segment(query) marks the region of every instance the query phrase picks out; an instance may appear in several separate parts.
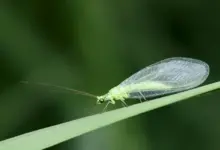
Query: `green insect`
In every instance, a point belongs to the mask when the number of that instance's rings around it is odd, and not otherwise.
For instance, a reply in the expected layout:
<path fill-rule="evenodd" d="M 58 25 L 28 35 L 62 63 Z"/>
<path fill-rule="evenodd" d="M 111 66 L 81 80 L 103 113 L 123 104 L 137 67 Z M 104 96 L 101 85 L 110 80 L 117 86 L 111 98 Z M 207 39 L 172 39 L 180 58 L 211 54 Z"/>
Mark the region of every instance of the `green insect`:
<path fill-rule="evenodd" d="M 117 86 L 112 88 L 105 94 L 101 96 L 97 96 L 86 92 L 60 86 L 43 83 L 34 83 L 37 84 L 47 86 L 51 86 L 74 92 L 74 93 L 92 97 L 97 99 L 97 104 L 101 104 L 106 102 L 106 107 L 105 105 L 104 111 L 106 110 L 109 104 L 114 104 L 118 101 L 121 101 L 123 105 L 128 106 L 125 102 L 126 99 L 138 99 L 142 100 L 147 98 L 151 98 L 157 96 L 179 92 L 193 88 L 198 86 L 204 82 L 207 78 L 209 74 L 209 68 L 208 64 L 200 60 L 189 58 L 179 57 L 175 57 L 160 61 L 145 68 L 141 70 L 125 80 Z M 29 83 L 26 81 L 22 81 L 22 83 Z"/>

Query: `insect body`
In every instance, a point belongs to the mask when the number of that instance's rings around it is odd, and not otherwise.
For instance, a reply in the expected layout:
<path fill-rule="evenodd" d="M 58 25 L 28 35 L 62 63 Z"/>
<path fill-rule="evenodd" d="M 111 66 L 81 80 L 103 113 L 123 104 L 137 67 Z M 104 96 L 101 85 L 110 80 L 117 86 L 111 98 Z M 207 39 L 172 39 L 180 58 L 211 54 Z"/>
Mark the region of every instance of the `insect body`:
<path fill-rule="evenodd" d="M 100 103 L 107 102 L 113 104 L 118 100 L 122 101 L 124 104 L 124 100 L 129 98 L 144 99 L 157 96 L 174 93 L 190 89 L 195 87 L 201 84 L 205 81 L 209 74 L 209 66 L 205 62 L 198 60 L 189 58 L 177 57 L 166 59 L 151 65 L 141 70 L 124 81 L 117 86 L 113 88 L 106 94 L 102 96 L 97 96 L 97 104 L 102 104 Z"/>
<path fill-rule="evenodd" d="M 144 99 L 162 95 L 174 93 L 190 89 L 200 85 L 206 80 L 209 74 L 209 66 L 204 62 L 196 59 L 180 57 L 175 57 L 160 61 L 145 68 L 141 70 L 122 82 L 117 86 L 110 89 L 108 93 L 104 95 L 100 96 L 96 96 L 85 92 L 60 86 L 42 83 L 36 83 L 45 86 L 51 86 L 74 92 L 78 94 L 89 96 L 97 99 L 97 105 L 102 103 L 107 102 L 107 104 L 104 110 L 107 108 L 108 104 L 115 104 L 115 101 L 121 101 L 125 106 L 126 104 L 123 100 L 131 98 L 138 99 Z M 28 83 L 23 81 L 22 83 Z"/>
<path fill-rule="evenodd" d="M 135 98 L 144 99 L 148 97 L 149 96 L 143 95 L 142 89 L 143 90 L 154 90 L 161 89 L 159 90 L 165 89 L 163 90 L 168 89 L 172 87 L 168 86 L 158 83 L 149 82 L 145 82 L 145 83 L 148 87 L 148 89 L 146 88 L 144 88 L 144 84 L 135 84 L 132 86 L 123 87 L 117 86 L 113 88 L 106 94 L 102 96 L 97 96 L 97 104 L 100 104 L 106 101 L 110 101 L 113 104 L 115 104 L 115 100 L 117 100 L 124 101 L 125 99 L 132 98 L 131 93 L 132 95 L 132 90 L 134 95 L 135 91 L 134 93 L 135 90 L 138 95 L 140 96 Z M 138 90 L 139 88 L 139 92 Z"/>

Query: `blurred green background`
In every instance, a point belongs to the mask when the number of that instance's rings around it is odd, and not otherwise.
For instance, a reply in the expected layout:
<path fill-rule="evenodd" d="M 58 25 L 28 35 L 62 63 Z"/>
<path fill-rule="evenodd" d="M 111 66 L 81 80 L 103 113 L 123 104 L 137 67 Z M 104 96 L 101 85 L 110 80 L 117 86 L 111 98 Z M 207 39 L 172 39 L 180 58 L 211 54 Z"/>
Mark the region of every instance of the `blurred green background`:
<path fill-rule="evenodd" d="M 209 64 L 211 72 L 206 84 L 219 80 L 220 73 L 219 69 L 220 31 L 220 1 L 210 1 L 184 0 L 180 1 L 170 0 L 166 1 L 158 0 L 123 0 L 119 1 L 101 0 L 88 1 L 84 0 L 52 0 L 45 1 L 41 0 L 1 0 L 0 5 L 0 122 L 0 141 L 21 134 L 97 113 L 103 109 L 104 105 L 100 106 L 95 106 L 95 100 L 68 92 L 40 87 L 21 85 L 18 81 L 25 80 L 36 82 L 43 82 L 65 86 L 82 90 L 99 95 L 103 94 L 132 74 L 146 66 L 163 59 L 178 56 L 190 57 L 203 60 Z M 123 149 L 130 150 L 220 150 L 220 103 L 219 99 L 220 93 L 216 91 L 179 103 L 143 114 L 81 136 L 50 148 L 50 150 L 119 150 Z M 108 108 L 113 109 L 121 107 L 120 104 Z M 131 104 L 139 101 L 127 100 Z"/>

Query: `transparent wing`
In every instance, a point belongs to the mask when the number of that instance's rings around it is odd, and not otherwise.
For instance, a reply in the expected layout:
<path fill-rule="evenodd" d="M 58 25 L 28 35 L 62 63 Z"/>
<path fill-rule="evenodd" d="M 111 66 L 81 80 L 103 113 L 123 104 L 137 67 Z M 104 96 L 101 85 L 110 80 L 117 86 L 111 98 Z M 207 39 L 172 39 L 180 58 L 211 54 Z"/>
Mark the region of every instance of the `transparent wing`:
<path fill-rule="evenodd" d="M 119 90 L 129 94 L 129 98 L 139 98 L 152 97 L 167 94 L 173 93 L 189 89 L 197 86 L 201 84 L 205 81 L 209 74 L 209 66 L 204 62 L 196 59 L 177 57 L 166 59 L 159 62 L 151 65 L 141 70 L 130 77 L 117 86 L 115 90 L 121 89 Z"/>

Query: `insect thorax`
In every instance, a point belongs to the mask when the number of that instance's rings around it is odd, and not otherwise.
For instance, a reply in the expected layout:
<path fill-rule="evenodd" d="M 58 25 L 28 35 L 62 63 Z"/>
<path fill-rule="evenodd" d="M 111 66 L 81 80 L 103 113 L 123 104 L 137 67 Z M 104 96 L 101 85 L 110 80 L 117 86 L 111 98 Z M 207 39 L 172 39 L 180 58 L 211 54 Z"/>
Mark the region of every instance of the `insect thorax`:
<path fill-rule="evenodd" d="M 130 96 L 128 95 L 127 92 L 126 93 L 124 88 L 116 87 L 115 87 L 111 89 L 108 94 L 109 98 L 112 98 L 114 100 L 124 100 Z"/>
<path fill-rule="evenodd" d="M 116 87 L 114 88 L 112 88 L 107 94 L 100 96 L 97 97 L 98 100 L 97 101 L 98 104 L 109 101 L 113 104 L 115 104 L 116 99 L 117 100 L 121 100 L 122 101 L 129 97 L 129 96 L 126 92 L 125 93 L 123 89 Z"/>

